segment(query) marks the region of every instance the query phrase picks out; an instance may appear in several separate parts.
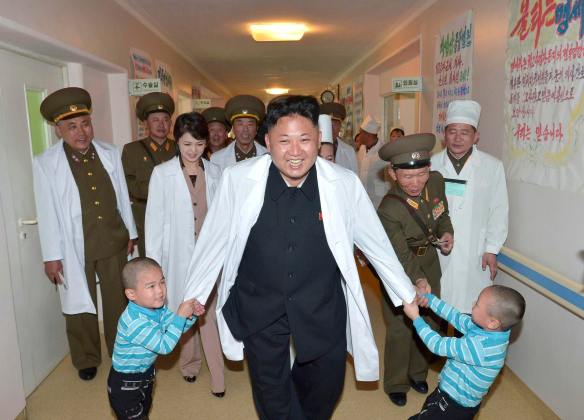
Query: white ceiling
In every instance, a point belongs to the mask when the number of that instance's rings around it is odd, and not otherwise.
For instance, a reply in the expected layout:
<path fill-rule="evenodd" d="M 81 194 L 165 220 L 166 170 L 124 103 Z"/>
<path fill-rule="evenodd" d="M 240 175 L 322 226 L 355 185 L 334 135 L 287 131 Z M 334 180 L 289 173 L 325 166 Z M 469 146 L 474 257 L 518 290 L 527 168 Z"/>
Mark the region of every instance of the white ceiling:
<path fill-rule="evenodd" d="M 341 77 L 354 64 L 365 57 L 389 36 L 401 24 L 433 2 L 429 0 L 292 0 L 285 1 L 269 0 L 117 0 L 149 23 L 208 78 L 214 81 L 231 94 L 253 94 L 266 99 L 265 88 L 277 86 L 289 88 L 291 93 L 316 94 L 325 86 Z M 254 42 L 248 31 L 248 25 L 253 22 L 291 21 L 306 23 L 311 29 L 300 42 Z"/>

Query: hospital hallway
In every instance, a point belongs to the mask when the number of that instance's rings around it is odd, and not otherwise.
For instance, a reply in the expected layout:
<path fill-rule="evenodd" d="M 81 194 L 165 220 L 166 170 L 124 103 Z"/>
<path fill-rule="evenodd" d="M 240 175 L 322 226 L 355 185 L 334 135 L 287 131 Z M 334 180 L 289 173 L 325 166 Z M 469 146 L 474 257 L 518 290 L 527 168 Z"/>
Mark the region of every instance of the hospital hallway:
<path fill-rule="evenodd" d="M 323 378 L 305 389 L 320 412 L 329 413 L 342 381 L 342 318 L 357 364 L 347 361 L 343 392 L 333 416 L 334 420 L 404 419 L 420 411 L 427 396 L 410 389 L 403 408 L 403 389 L 412 386 L 435 391 L 442 368 L 441 388 L 453 410 L 472 412 L 482 399 L 477 416 L 479 420 L 582 420 L 584 402 L 584 0 L 0 0 L 0 280 L 2 343 L 0 350 L 0 420 L 114 419 L 107 391 L 111 360 L 106 349 L 117 345 L 114 374 L 147 376 L 158 355 L 151 419 L 256 419 L 251 387 L 279 372 L 286 381 L 288 372 L 279 368 L 274 342 L 259 344 L 255 359 L 253 342 L 264 332 L 275 342 L 288 327 L 295 332 L 300 355 L 310 361 L 298 376 Z M 392 366 L 402 368 L 385 395 L 382 382 L 357 382 L 355 377 L 371 379 L 384 372 L 385 323 L 397 318 L 383 312 L 378 281 L 355 260 L 364 251 L 402 302 L 440 288 L 439 298 L 460 312 L 469 313 L 481 296 L 494 294 L 486 312 L 473 317 L 465 339 L 439 341 L 452 363 L 437 357 L 424 384 L 425 365 L 409 346 L 410 323 L 392 324 Z M 120 350 L 117 321 L 132 308 L 193 314 L 215 285 L 216 292 L 206 307 L 221 307 L 216 319 L 202 320 L 204 338 L 190 349 L 166 328 L 154 351 L 141 341 Z M 122 276 L 123 268 L 150 261 L 137 256 L 148 256 L 161 267 L 168 289 L 155 305 L 133 305 L 133 281 Z M 188 382 L 205 351 L 212 355 L 193 384 Z M 249 361 L 225 363 L 223 385 L 222 357 L 241 358 L 245 339 Z M 377 348 L 368 329 L 360 284 L 363 288 Z M 287 400 L 275 385 L 267 405 Z M 177 349 L 165 356 L 175 346 L 184 348 L 182 373 Z M 95 374 L 101 332 L 102 363 Z M 433 336 L 417 321 L 420 336 Z M 258 364 L 266 372 L 249 379 Z"/>
<path fill-rule="evenodd" d="M 205 364 L 195 383 L 187 383 L 181 377 L 175 351 L 171 356 L 160 356 L 156 364 L 157 376 L 150 419 L 219 420 L 251 420 L 257 418 L 252 402 L 251 389 L 247 369 L 238 363 L 228 363 L 225 370 L 226 396 L 221 400 L 210 395 L 208 370 Z M 108 402 L 105 384 L 111 361 L 104 350 L 104 361 L 95 380 L 88 382 L 79 380 L 68 356 L 64 359 L 27 400 L 28 420 L 71 420 L 82 419 L 93 420 L 113 418 Z M 356 382 L 353 368 L 348 361 L 343 394 L 333 416 L 333 420 L 356 420 L 405 419 L 419 411 L 426 396 L 411 390 L 408 394 L 408 404 L 402 409 L 391 403 L 378 382 Z M 546 420 L 559 419 L 546 405 L 509 370 L 505 368 L 482 405 L 477 420 Z M 377 345 L 382 355 L 385 327 L 381 312 L 379 283 L 367 268 L 359 268 Z M 430 391 L 436 387 L 437 373 L 443 364 L 436 362 L 430 371 L 428 380 Z"/>

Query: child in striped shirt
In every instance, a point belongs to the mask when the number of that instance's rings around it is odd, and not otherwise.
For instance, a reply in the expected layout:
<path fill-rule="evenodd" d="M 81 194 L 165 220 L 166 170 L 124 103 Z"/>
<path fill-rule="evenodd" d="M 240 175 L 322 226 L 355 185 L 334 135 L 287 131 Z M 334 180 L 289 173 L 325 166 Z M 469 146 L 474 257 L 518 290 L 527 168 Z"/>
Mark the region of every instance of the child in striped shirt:
<path fill-rule="evenodd" d="M 184 301 L 178 308 L 176 314 L 165 307 L 166 289 L 165 278 L 159 265 L 154 259 L 139 257 L 128 262 L 121 273 L 126 295 L 130 302 L 119 319 L 116 339 L 112 359 L 112 366 L 108 378 L 108 395 L 110 404 L 118 419 L 147 419 L 152 401 L 152 391 L 155 377 L 154 362 L 159 354 L 168 354 L 174 349 L 182 334 L 190 328 L 204 311 L 204 307 L 195 300 Z"/>
<path fill-rule="evenodd" d="M 472 309 L 472 315 L 462 314 L 433 295 L 428 294 L 409 304 L 404 304 L 404 313 L 412 320 L 418 334 L 426 346 L 434 353 L 448 358 L 440 374 L 438 387 L 426 400 L 420 412 L 409 419 L 472 419 L 479 410 L 481 401 L 488 391 L 503 366 L 509 341 L 510 329 L 522 319 L 525 309 L 525 300 L 518 292 L 505 286 L 494 285 L 483 289 Z M 418 303 L 422 306 L 429 306 L 437 315 L 446 320 L 464 335 L 460 338 L 443 337 L 431 329 L 419 314 Z"/>

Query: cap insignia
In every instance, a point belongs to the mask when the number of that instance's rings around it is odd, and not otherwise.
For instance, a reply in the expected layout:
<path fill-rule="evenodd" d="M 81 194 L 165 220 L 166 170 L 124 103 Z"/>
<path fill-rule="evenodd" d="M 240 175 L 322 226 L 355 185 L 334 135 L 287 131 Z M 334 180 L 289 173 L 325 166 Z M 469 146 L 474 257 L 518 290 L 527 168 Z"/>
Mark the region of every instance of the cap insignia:
<path fill-rule="evenodd" d="M 413 152 L 411 155 L 412 159 L 416 159 L 417 160 L 421 158 L 421 156 L 419 152 Z"/>
<path fill-rule="evenodd" d="M 161 105 L 159 105 L 158 104 L 157 109 L 162 110 L 163 108 L 163 106 Z"/>
<path fill-rule="evenodd" d="M 70 105 L 69 108 L 70 111 L 73 112 L 77 111 L 78 107 L 75 105 Z"/>
<path fill-rule="evenodd" d="M 248 110 L 247 109 L 243 109 L 245 110 L 242 110 L 243 115 L 244 114 L 248 114 Z"/>

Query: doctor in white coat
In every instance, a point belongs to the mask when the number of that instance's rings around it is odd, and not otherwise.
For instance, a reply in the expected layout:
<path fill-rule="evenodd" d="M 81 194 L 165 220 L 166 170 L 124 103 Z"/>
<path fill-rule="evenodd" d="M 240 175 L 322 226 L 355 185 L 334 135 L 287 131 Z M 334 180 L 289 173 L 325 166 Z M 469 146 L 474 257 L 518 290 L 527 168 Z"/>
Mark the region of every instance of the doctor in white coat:
<path fill-rule="evenodd" d="M 91 117 L 91 99 L 88 92 L 81 88 L 72 87 L 59 90 L 48 96 L 41 105 L 41 113 L 55 128 L 57 135 L 63 139 L 33 160 L 33 178 L 42 254 L 47 278 L 58 286 L 63 312 L 66 318 L 68 338 L 73 365 L 78 369 L 80 379 L 92 380 L 101 361 L 101 350 L 96 305 L 96 272 L 100 277 L 106 345 L 111 356 L 115 339 L 118 318 L 126 304 L 121 281 L 121 271 L 129 253 L 133 251 L 133 241 L 137 236 L 119 150 L 115 146 L 94 139 Z"/>
<path fill-rule="evenodd" d="M 245 343 L 256 408 L 261 418 L 329 418 L 342 390 L 346 358 L 345 349 L 353 355 L 357 380 L 372 381 L 379 379 L 379 359 L 363 293 L 353 255 L 354 243 L 364 252 L 376 269 L 394 305 L 412 301 L 417 293 L 398 260 L 363 186 L 355 174 L 337 165 L 316 157 L 320 143 L 318 128 L 318 104 L 313 96 L 289 96 L 274 99 L 268 107 L 266 141 L 271 154 L 250 160 L 225 170 L 196 247 L 189 270 L 185 299 L 195 298 L 201 302 L 205 302 L 222 267 L 217 313 L 223 351 L 229 360 L 242 360 Z M 330 331 L 323 331 L 319 320 L 329 309 L 329 304 L 321 304 L 303 323 L 292 325 L 296 310 L 307 305 L 311 298 L 300 289 L 292 296 L 278 298 L 279 292 L 263 305 L 246 306 L 246 300 L 271 293 L 263 278 L 242 278 L 244 265 L 249 268 L 249 259 L 260 262 L 253 269 L 278 271 L 280 258 L 284 261 L 319 241 L 319 230 L 325 245 L 321 252 L 331 253 L 334 266 L 338 268 L 338 286 L 345 301 L 342 307 L 346 322 L 341 325 L 343 339 L 336 340 L 343 345 L 336 364 L 314 362 L 311 380 L 305 382 L 306 365 L 298 361 L 302 358 L 304 334 L 315 330 L 317 336 L 328 336 Z M 286 194 L 312 203 L 309 191 L 304 191 L 304 182 L 317 188 L 320 208 L 306 223 L 296 217 L 266 219 L 264 212 L 281 195 L 266 192 L 272 183 L 280 183 Z M 262 316 L 263 307 L 285 301 L 284 315 L 273 324 L 247 338 L 235 339 L 236 322 L 228 323 L 224 308 L 234 309 L 232 296 L 239 296 L 239 312 Z M 269 242 L 287 241 L 284 235 L 271 235 L 272 229 L 282 229 L 292 235 L 298 234 L 307 226 L 309 235 L 283 247 L 282 253 L 267 246 L 252 243 L 262 233 Z M 304 271 L 322 268 L 323 260 L 308 258 L 296 269 Z M 267 284 L 287 284 L 288 280 L 302 281 L 289 272 L 270 279 Z M 291 371 L 288 347 L 292 335 L 296 344 L 297 360 Z M 260 352 L 254 336 L 271 343 L 269 351 Z M 318 284 L 326 279 L 309 277 L 304 284 L 305 289 Z M 278 374 L 277 385 L 264 377 Z M 299 194 L 286 190 L 286 185 L 304 192 Z M 332 294 L 331 288 L 321 289 L 317 293 Z M 256 253 L 273 256 L 264 261 Z M 323 389 L 329 390 L 326 397 L 318 396 Z M 278 207 L 278 211 L 286 212 L 290 206 Z M 429 290 L 425 282 L 418 291 Z M 317 360 L 329 357 L 332 349 Z M 282 329 L 271 335 L 272 328 Z M 261 232 L 264 222 L 268 232 Z M 274 226 L 274 220 L 282 220 Z M 251 320 L 245 317 L 243 324 Z"/>
<path fill-rule="evenodd" d="M 202 157 L 209 139 L 208 126 L 203 116 L 197 113 L 181 114 L 175 121 L 174 134 L 179 150 L 179 155 L 168 161 L 155 167 L 149 185 L 149 197 L 146 210 L 145 231 L 146 255 L 161 264 L 167 285 L 167 305 L 170 310 L 176 311 L 181 302 L 184 292 L 188 266 L 195 247 L 196 240 L 206 216 L 207 210 L 213 199 L 221 173 L 220 168 Z M 223 362 L 214 310 L 217 298 L 215 292 L 208 304 L 207 314 L 198 321 L 196 328 L 190 329 L 181 340 L 181 350 L 179 363 L 181 372 L 187 382 L 194 382 L 201 368 L 202 360 L 200 345 L 202 341 L 211 377 L 211 391 L 216 396 L 223 396 L 225 392 Z"/>
<path fill-rule="evenodd" d="M 359 170 L 358 174 L 375 208 L 378 208 L 383 198 L 387 193 L 391 185 L 387 171 L 388 163 L 380 159 L 378 154 L 379 150 L 385 143 L 378 138 L 378 133 L 380 126 L 379 122 L 374 118 L 367 114 L 360 127 L 360 131 L 357 137 L 357 142 L 360 146 L 357 154 L 357 158 Z"/>
<path fill-rule="evenodd" d="M 433 156 L 431 160 L 432 169 L 440 172 L 444 177 L 450 215 L 456 237 L 455 245 L 451 253 L 446 256 L 439 254 L 442 272 L 441 285 L 442 298 L 462 312 L 471 313 L 473 302 L 477 300 L 481 290 L 491 284 L 497 273 L 496 257 L 506 240 L 508 229 L 508 200 L 505 176 L 502 162 L 494 157 L 477 149 L 476 144 L 479 139 L 478 126 L 481 108 L 477 102 L 469 100 L 456 100 L 449 103 L 445 127 L 445 150 Z"/>
<path fill-rule="evenodd" d="M 232 129 L 236 139 L 226 147 L 214 153 L 211 157 L 211 161 L 217 165 L 223 170 L 228 167 L 235 165 L 238 162 L 250 158 L 263 155 L 267 153 L 267 149 L 257 142 L 255 140 L 259 123 L 265 114 L 265 107 L 263 102 L 259 99 L 250 95 L 239 95 L 229 99 L 225 106 L 225 116 L 232 125 Z"/>

